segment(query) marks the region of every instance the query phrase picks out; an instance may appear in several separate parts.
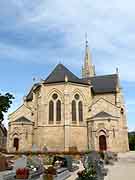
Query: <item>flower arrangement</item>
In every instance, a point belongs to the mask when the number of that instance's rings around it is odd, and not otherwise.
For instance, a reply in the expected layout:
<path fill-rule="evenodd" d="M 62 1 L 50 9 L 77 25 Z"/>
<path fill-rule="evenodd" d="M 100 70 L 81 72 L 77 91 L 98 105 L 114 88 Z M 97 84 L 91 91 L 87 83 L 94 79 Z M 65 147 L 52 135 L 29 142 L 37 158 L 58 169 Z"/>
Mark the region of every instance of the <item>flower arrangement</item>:
<path fill-rule="evenodd" d="M 28 179 L 29 173 L 29 169 L 27 168 L 18 168 L 16 171 L 16 179 Z"/>
<path fill-rule="evenodd" d="M 95 167 L 92 165 L 88 166 L 90 167 L 84 169 L 83 171 L 80 171 L 76 174 L 78 174 L 78 178 L 75 180 L 96 180 L 97 179 Z"/>
<path fill-rule="evenodd" d="M 51 167 L 48 167 L 48 169 L 45 169 L 43 177 L 44 180 L 53 180 L 53 176 L 57 175 L 56 174 L 56 170 L 53 166 L 49 166 Z"/>
<path fill-rule="evenodd" d="M 45 173 L 48 174 L 52 175 L 56 175 L 56 170 L 53 166 L 49 166 L 51 167 L 47 167 L 49 168 L 45 170 Z"/>

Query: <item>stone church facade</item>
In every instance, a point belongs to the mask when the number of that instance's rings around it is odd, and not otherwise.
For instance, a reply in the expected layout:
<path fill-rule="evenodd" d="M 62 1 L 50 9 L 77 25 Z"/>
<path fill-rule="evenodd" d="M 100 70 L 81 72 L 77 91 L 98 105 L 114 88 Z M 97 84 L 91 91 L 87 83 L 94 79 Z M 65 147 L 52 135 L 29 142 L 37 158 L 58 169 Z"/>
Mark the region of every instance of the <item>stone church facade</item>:
<path fill-rule="evenodd" d="M 129 150 L 128 143 L 128 131 L 127 126 L 126 111 L 118 72 L 114 74 L 99 76 L 95 75 L 95 69 L 92 63 L 87 41 L 86 43 L 85 56 L 83 68 L 82 69 L 82 78 L 79 78 L 70 71 L 62 64 L 58 64 L 55 68 L 45 80 L 42 80 L 38 83 L 34 84 L 27 96 L 25 97 L 22 105 L 16 111 L 9 115 L 9 124 L 7 148 L 9 152 L 14 151 L 31 151 L 33 146 L 36 146 L 38 150 L 42 151 L 45 147 L 49 150 L 54 150 L 67 151 L 70 149 L 75 148 L 80 151 L 84 151 L 88 149 L 93 150 L 101 151 L 105 150 L 117 152 L 125 152 Z"/>

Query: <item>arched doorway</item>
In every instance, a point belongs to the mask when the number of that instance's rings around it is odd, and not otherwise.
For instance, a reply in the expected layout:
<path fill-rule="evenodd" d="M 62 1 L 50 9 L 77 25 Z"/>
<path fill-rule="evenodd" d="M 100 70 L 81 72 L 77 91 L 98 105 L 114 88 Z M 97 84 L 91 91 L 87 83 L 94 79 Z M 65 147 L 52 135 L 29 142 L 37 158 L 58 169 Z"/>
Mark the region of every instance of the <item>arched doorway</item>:
<path fill-rule="evenodd" d="M 104 135 L 100 135 L 99 138 L 99 150 L 102 151 L 106 151 L 107 149 L 106 136 Z"/>
<path fill-rule="evenodd" d="M 19 139 L 18 138 L 14 138 L 13 147 L 14 147 L 17 152 L 19 148 Z"/>

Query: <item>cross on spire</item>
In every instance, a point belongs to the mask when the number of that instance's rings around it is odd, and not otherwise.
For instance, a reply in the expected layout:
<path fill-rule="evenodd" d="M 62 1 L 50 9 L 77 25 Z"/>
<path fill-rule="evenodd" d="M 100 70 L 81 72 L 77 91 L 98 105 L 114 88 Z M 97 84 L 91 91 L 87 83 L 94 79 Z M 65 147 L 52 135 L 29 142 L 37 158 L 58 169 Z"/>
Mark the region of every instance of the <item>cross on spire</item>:
<path fill-rule="evenodd" d="M 88 47 L 88 42 L 87 31 L 85 34 L 85 39 L 86 47 Z"/>

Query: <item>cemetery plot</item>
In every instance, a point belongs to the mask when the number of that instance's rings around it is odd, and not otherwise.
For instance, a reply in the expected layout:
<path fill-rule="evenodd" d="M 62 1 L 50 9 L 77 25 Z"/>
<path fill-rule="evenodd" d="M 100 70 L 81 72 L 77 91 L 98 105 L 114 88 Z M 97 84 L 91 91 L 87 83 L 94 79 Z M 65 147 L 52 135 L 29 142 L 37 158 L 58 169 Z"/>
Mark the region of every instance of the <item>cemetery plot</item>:
<path fill-rule="evenodd" d="M 104 163 L 99 154 L 100 153 L 95 152 L 97 151 L 93 151 L 84 156 L 83 162 L 85 169 L 83 171 L 79 172 L 78 173 L 78 178 L 75 180 L 81 180 L 85 179 L 92 180 L 104 180 L 104 176 L 108 175 L 107 174 L 107 169 L 104 168 Z"/>
<path fill-rule="evenodd" d="M 82 161 L 85 169 L 82 171 L 78 172 L 78 178 L 75 180 L 82 180 L 86 179 L 91 180 L 104 180 L 104 178 L 107 174 L 107 170 L 108 169 L 104 168 L 104 164 L 111 164 L 118 159 L 116 153 L 108 152 L 100 152 L 92 151 L 88 153 L 87 153 L 80 158 L 78 159 L 81 159 L 78 161 L 72 158 L 74 157 L 70 155 L 41 155 L 36 155 L 36 153 L 34 153 L 35 155 L 31 154 L 27 156 L 23 155 L 21 157 L 14 161 L 14 166 L 12 171 L 8 173 L 3 176 L 3 180 L 16 180 L 20 179 L 33 180 L 39 180 L 39 179 L 42 174 L 43 180 L 65 180 L 73 174 L 75 174 L 71 172 L 76 172 L 79 168 L 79 164 L 80 160 Z M 1 165 L 0 163 L 1 170 L 6 170 L 8 166 L 7 163 L 6 159 L 2 156 L 0 156 L 1 157 L 0 161 Z M 33 147 L 33 150 L 36 150 L 36 147 Z"/>
<path fill-rule="evenodd" d="M 34 156 L 30 158 L 26 158 L 28 157 L 24 155 L 22 157 L 17 159 L 17 161 L 16 159 L 14 163 L 14 167 L 12 171 L 13 172 L 6 173 L 8 174 L 3 175 L 3 180 L 10 180 L 14 179 L 12 180 L 23 179 L 27 179 L 31 180 L 35 179 L 35 180 L 39 178 L 42 173 L 43 175 L 44 168 L 43 170 L 43 165 L 41 160 L 38 156 Z"/>
<path fill-rule="evenodd" d="M 72 160 L 70 156 L 60 157 L 62 156 L 55 156 L 52 163 L 52 166 L 48 167 L 49 168 L 45 170 L 44 179 L 46 179 L 50 177 L 55 180 L 57 179 L 59 180 L 63 180 L 69 177 L 70 176 L 70 172 L 72 169 Z"/>

